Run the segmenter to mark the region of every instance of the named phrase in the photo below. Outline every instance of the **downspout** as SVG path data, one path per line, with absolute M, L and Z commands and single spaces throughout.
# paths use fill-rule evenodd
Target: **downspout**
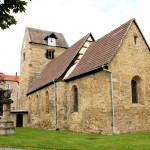
M 112 108 L 112 134 L 115 134 L 115 116 L 114 103 L 114 94 L 113 85 L 112 76 L 112 72 L 109 70 L 105 69 L 105 68 L 104 64 L 102 67 L 104 71 L 111 73 L 110 74 L 110 78 L 111 90 L 111 94 Z
M 55 130 L 57 130 L 57 111 L 56 98 L 56 84 L 55 80 L 53 80 L 54 86 L 54 118 L 55 126 Z

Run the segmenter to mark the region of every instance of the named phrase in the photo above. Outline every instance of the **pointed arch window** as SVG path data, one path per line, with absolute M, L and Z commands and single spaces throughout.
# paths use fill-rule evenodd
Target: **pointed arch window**
M 78 90 L 76 86 L 74 89 L 74 112 L 78 112 Z

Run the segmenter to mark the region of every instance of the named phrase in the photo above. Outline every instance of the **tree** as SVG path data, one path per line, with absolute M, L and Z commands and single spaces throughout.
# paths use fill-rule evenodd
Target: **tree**
M 0 0 L 0 28 L 4 30 L 5 29 L 9 28 L 12 25 L 16 25 L 17 23 L 17 22 L 13 15 L 10 14 L 12 13 L 17 13 L 21 12 L 19 13 L 25 12 L 26 8 L 24 7 L 27 6 L 27 2 L 23 0 Z

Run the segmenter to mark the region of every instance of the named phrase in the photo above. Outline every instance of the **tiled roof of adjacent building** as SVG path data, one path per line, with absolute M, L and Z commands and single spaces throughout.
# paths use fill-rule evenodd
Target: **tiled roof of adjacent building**
M 29 38 L 30 42 L 40 44 L 47 44 L 47 42 L 46 38 L 52 34 L 54 34 L 57 38 L 56 42 L 56 46 L 61 47 L 67 48 L 69 47 L 65 38 L 62 33 L 60 33 L 49 31 L 42 30 L 28 27 L 25 29 L 27 29 L 29 36 Z
M 6 75 L 2 73 L 0 73 L 0 80 L 5 81 L 14 81 L 19 83 L 19 79 L 20 77 L 16 75 Z
M 62 54 L 47 64 L 46 66 L 40 75 L 36 80 L 31 86 L 31 87 L 28 92 L 28 94 L 48 84 L 49 84 L 55 80 L 59 78 L 64 74 L 66 70 L 69 66 L 84 43 L 89 36 L 91 34 L 88 34 L 73 45 L 67 50 Z
M 64 80 L 68 80 L 90 72 L 98 69 L 102 67 L 102 65 L 107 65 L 112 59 L 121 45 L 123 40 L 127 33 L 130 27 L 133 22 L 137 25 L 134 19 L 130 20 L 106 35 L 90 44 L 86 51 L 75 67 L 71 70 L 70 74 L 65 77 Z M 88 34 L 77 42 L 65 52 L 52 61 L 47 64 L 47 65 L 39 77 L 31 87 L 28 92 L 28 94 L 29 94 L 47 85 L 53 81 L 54 79 L 58 80 L 61 76 L 63 80 L 63 78 L 68 70 L 68 69 L 72 67 L 73 63 L 77 57 L 75 57 L 78 53 L 79 51 L 82 47 L 85 42 L 91 34 Z M 146 40 L 145 43 L 147 44 Z

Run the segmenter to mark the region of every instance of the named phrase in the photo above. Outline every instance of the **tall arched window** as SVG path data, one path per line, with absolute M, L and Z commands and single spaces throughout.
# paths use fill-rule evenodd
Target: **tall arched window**
M 138 102 L 137 91 L 137 82 L 134 80 L 131 81 L 132 93 L 132 103 L 137 103 Z
M 39 114 L 39 97 L 40 96 L 36 95 L 36 114 Z
M 136 76 L 133 77 L 131 81 L 131 89 L 132 103 L 134 104 L 138 103 L 139 104 L 144 104 L 144 90 L 143 83 L 141 77 L 136 75 Z
M 78 112 L 78 91 L 77 87 L 74 87 L 74 112 Z
M 49 114 L 49 96 L 48 91 L 46 91 L 45 96 L 45 113 L 48 114 Z

